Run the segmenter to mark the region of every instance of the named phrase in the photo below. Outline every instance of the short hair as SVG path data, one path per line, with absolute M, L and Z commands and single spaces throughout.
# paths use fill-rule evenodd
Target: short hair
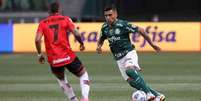
M 117 9 L 115 5 L 113 4 L 111 5 L 106 5 L 104 9 L 104 11 L 107 11 L 112 10 L 117 11 Z
M 50 8 L 49 9 L 51 13 L 55 13 L 59 11 L 59 3 L 55 2 L 50 4 Z

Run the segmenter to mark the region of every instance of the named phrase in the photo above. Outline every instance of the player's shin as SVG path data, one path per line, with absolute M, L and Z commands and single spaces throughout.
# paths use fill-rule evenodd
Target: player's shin
M 152 94 L 156 95 L 154 96 L 159 96 L 160 94 L 155 90 L 149 87 Z
M 138 71 L 130 68 L 131 69 L 128 69 L 127 68 L 126 73 L 130 78 L 127 80 L 130 85 L 135 88 L 139 90 L 143 90 L 144 92 L 149 93 L 150 91 L 150 90 L 146 84 L 144 80 Z
M 87 99 L 88 100 L 89 93 L 90 89 L 89 82 L 90 84 L 88 74 L 86 71 L 84 74 L 80 76 L 80 85 L 83 99 Z
M 63 80 L 57 79 L 58 82 L 61 88 L 64 92 L 67 97 L 68 97 L 70 101 L 78 101 L 77 97 L 76 97 L 72 87 L 70 85 L 66 79 L 65 77 L 65 80 Z

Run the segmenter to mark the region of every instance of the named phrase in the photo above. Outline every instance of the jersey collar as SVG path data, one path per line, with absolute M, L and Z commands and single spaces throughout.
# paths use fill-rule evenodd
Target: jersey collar
M 111 27 L 115 25 L 117 25 L 115 24 L 119 21 L 118 20 L 117 18 L 110 26 L 109 24 L 107 25 Z

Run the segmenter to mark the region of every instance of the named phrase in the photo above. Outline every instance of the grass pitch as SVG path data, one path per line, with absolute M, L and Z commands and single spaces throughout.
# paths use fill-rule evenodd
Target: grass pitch
M 152 53 L 138 53 L 139 57 L 139 64 L 143 69 L 142 73 L 147 83 L 153 88 L 165 94 L 168 101 L 201 101 L 201 53 L 162 53 L 158 54 Z M 29 53 L 30 54 L 0 54 L 0 101 L 68 101 L 58 85 L 54 77 L 51 73 L 48 64 L 41 65 L 37 63 L 37 55 Z M 87 69 L 91 80 L 91 88 L 90 97 L 91 101 L 130 101 L 130 99 L 133 89 L 123 80 L 117 67 L 116 62 L 112 59 L 112 55 L 109 53 L 105 53 L 101 55 L 94 53 L 77 53 L 77 54 Z M 79 79 L 74 76 L 68 72 L 66 72 L 69 81 L 80 99 L 80 95 Z

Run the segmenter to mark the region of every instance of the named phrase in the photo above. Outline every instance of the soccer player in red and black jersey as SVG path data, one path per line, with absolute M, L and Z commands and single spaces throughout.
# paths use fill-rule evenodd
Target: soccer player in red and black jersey
M 80 51 L 82 51 L 85 49 L 84 44 L 81 39 L 80 35 L 71 19 L 67 16 L 62 16 L 59 12 L 59 4 L 57 3 L 52 3 L 51 5 L 50 3 L 49 15 L 48 17 L 41 21 L 38 27 L 38 28 L 35 39 L 35 44 L 38 54 L 38 61 L 42 64 L 46 63 L 45 62 L 45 58 L 43 54 L 41 52 L 41 39 L 44 35 L 44 39 L 45 45 L 48 61 L 50 65 L 52 73 L 57 77 L 57 81 L 67 97 L 68 97 L 70 101 L 78 101 L 78 100 L 72 88 L 68 82 L 64 72 L 66 68 L 67 69 L 72 73 L 78 77 L 79 77 L 80 81 L 80 85 L 81 89 L 82 97 L 81 101 L 89 101 L 88 97 L 90 88 L 89 83 L 89 79 L 88 74 L 85 68 L 79 59 L 73 51 L 71 50 L 68 37 L 67 32 L 72 32 L 76 39 L 80 44 Z

